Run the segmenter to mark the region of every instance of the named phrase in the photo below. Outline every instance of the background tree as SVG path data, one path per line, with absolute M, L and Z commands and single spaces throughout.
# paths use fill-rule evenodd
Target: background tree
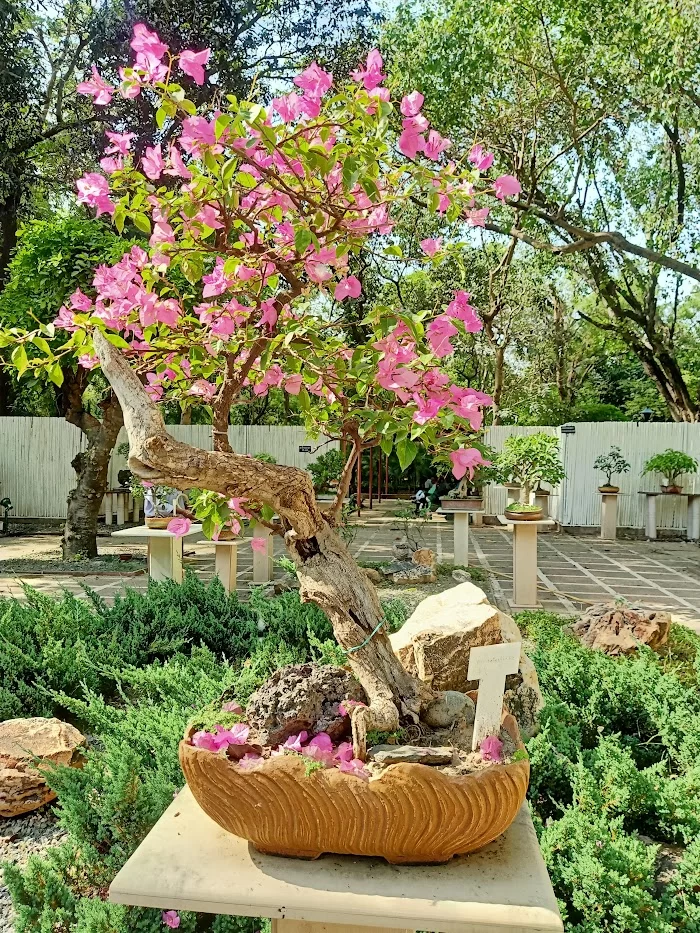
M 697 11 L 693 3 L 590 0 L 575 4 L 546 0 L 542 3 L 441 1 L 421 13 L 404 4 L 387 34 L 393 58 L 394 81 L 403 87 L 420 80 L 427 91 L 432 116 L 441 129 L 466 143 L 482 139 L 495 150 L 499 166 L 521 179 L 522 196 L 507 200 L 511 210 L 490 217 L 486 228 L 518 239 L 559 259 L 577 274 L 597 299 L 588 316 L 593 325 L 607 330 L 631 349 L 657 386 L 673 420 L 696 421 L 699 416 L 697 391 L 689 384 L 678 357 L 678 310 L 691 284 L 700 280 L 697 258 L 698 183 L 696 138 L 700 113 L 696 91 L 700 69 Z

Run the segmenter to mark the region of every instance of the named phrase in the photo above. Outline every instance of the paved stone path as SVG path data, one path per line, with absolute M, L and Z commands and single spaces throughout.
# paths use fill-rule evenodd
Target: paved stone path
M 655 608 L 671 610 L 677 619 L 700 631 L 700 548 L 689 543 L 630 541 L 603 542 L 593 536 L 577 536 L 548 532 L 538 536 L 540 598 L 544 608 L 564 614 L 574 614 L 590 603 L 619 597 Z M 505 610 L 512 592 L 512 546 L 510 534 L 506 528 L 486 527 L 470 530 L 470 562 L 492 574 L 491 585 L 495 601 Z M 106 575 L 82 577 L 45 574 L 41 576 L 0 576 L 0 595 L 22 596 L 22 580 L 44 593 L 59 593 L 63 588 L 79 595 L 87 585 L 109 601 L 126 586 L 142 590 L 147 584 L 146 574 L 128 578 Z M 356 526 L 356 536 L 350 547 L 354 556 L 364 561 L 382 561 L 390 558 L 392 545 L 399 532 L 395 523 L 388 521 Z M 421 528 L 420 545 L 434 549 L 439 563 L 451 563 L 453 556 L 452 527 L 450 523 L 437 520 Z M 57 546 L 59 539 L 43 536 L 38 544 L 36 538 L 4 539 L 0 545 L 0 557 L 23 556 Z M 186 563 L 205 578 L 211 578 L 214 572 L 212 549 L 185 542 Z M 244 541 L 239 547 L 238 588 L 244 594 L 252 582 L 252 550 Z M 145 548 L 140 545 L 100 538 L 100 551 L 106 553 L 118 553 L 126 548 L 133 554 L 145 554 Z M 281 557 L 284 553 L 282 542 L 275 538 L 275 555 Z

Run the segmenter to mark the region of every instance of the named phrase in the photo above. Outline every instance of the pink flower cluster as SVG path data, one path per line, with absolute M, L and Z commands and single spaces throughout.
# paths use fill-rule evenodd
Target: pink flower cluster
M 486 736 L 480 744 L 480 751 L 483 760 L 501 763 L 503 756 L 503 743 L 497 736 Z
M 417 90 L 403 97 L 400 106 L 400 111 L 404 118 L 402 122 L 402 131 L 398 143 L 398 148 L 407 158 L 414 159 L 421 152 L 429 159 L 433 161 L 438 160 L 442 152 L 450 148 L 452 144 L 450 140 L 441 136 L 438 131 L 429 128 L 429 120 L 420 112 L 424 102 L 424 97 Z
M 215 752 L 227 749 L 229 745 L 245 745 L 250 731 L 246 724 L 236 724 L 229 730 L 220 725 L 214 725 L 214 733 L 203 730 L 197 732 L 192 736 L 191 744 L 196 747 Z

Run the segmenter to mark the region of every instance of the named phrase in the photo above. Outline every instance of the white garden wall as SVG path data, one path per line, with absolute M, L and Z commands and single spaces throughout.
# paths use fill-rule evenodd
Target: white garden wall
M 632 466 L 632 471 L 618 479 L 621 492 L 619 526 L 641 528 L 644 524 L 644 499 L 637 494 L 640 489 L 651 490 L 658 488 L 657 477 L 641 477 L 642 464 L 650 455 L 670 447 L 685 451 L 700 460 L 700 424 L 604 422 L 575 424 L 575 433 L 567 434 L 557 427 L 528 427 L 504 426 L 488 428 L 486 442 L 499 451 L 508 435 L 546 431 L 558 437 L 567 478 L 554 492 L 551 501 L 551 514 L 565 525 L 597 526 L 600 515 L 600 497 L 596 490 L 603 478 L 593 468 L 594 459 L 615 443 Z M 59 518 L 65 517 L 66 498 L 75 481 L 70 461 L 81 448 L 84 439 L 78 429 L 58 418 L 0 417 L 0 498 L 10 496 L 16 517 Z M 327 449 L 339 446 L 323 438 L 313 441 L 301 427 L 233 426 L 228 429 L 232 447 L 242 453 L 270 452 L 280 463 L 305 467 Z M 660 528 L 684 529 L 686 525 L 686 501 L 675 497 L 658 501 L 658 524 Z M 209 426 L 168 426 L 176 438 L 206 448 L 211 448 L 211 431 Z M 487 492 L 485 505 L 488 513 L 501 513 L 505 505 L 505 489 L 492 486 Z M 126 466 L 125 459 L 115 454 L 110 467 L 110 485 L 117 486 L 117 471 Z M 700 492 L 700 477 L 685 480 L 686 490 Z M 311 447 L 311 453 L 300 452 L 299 447 Z M 126 439 L 123 431 L 118 442 Z

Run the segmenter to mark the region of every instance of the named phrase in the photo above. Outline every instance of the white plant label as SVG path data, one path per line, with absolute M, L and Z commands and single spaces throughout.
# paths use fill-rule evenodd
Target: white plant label
M 518 673 L 519 666 L 521 642 L 475 647 L 471 649 L 467 676 L 469 680 L 478 680 L 479 684 L 472 743 L 472 750 L 477 749 L 483 739 L 490 735 L 498 735 L 500 730 L 506 675 Z

